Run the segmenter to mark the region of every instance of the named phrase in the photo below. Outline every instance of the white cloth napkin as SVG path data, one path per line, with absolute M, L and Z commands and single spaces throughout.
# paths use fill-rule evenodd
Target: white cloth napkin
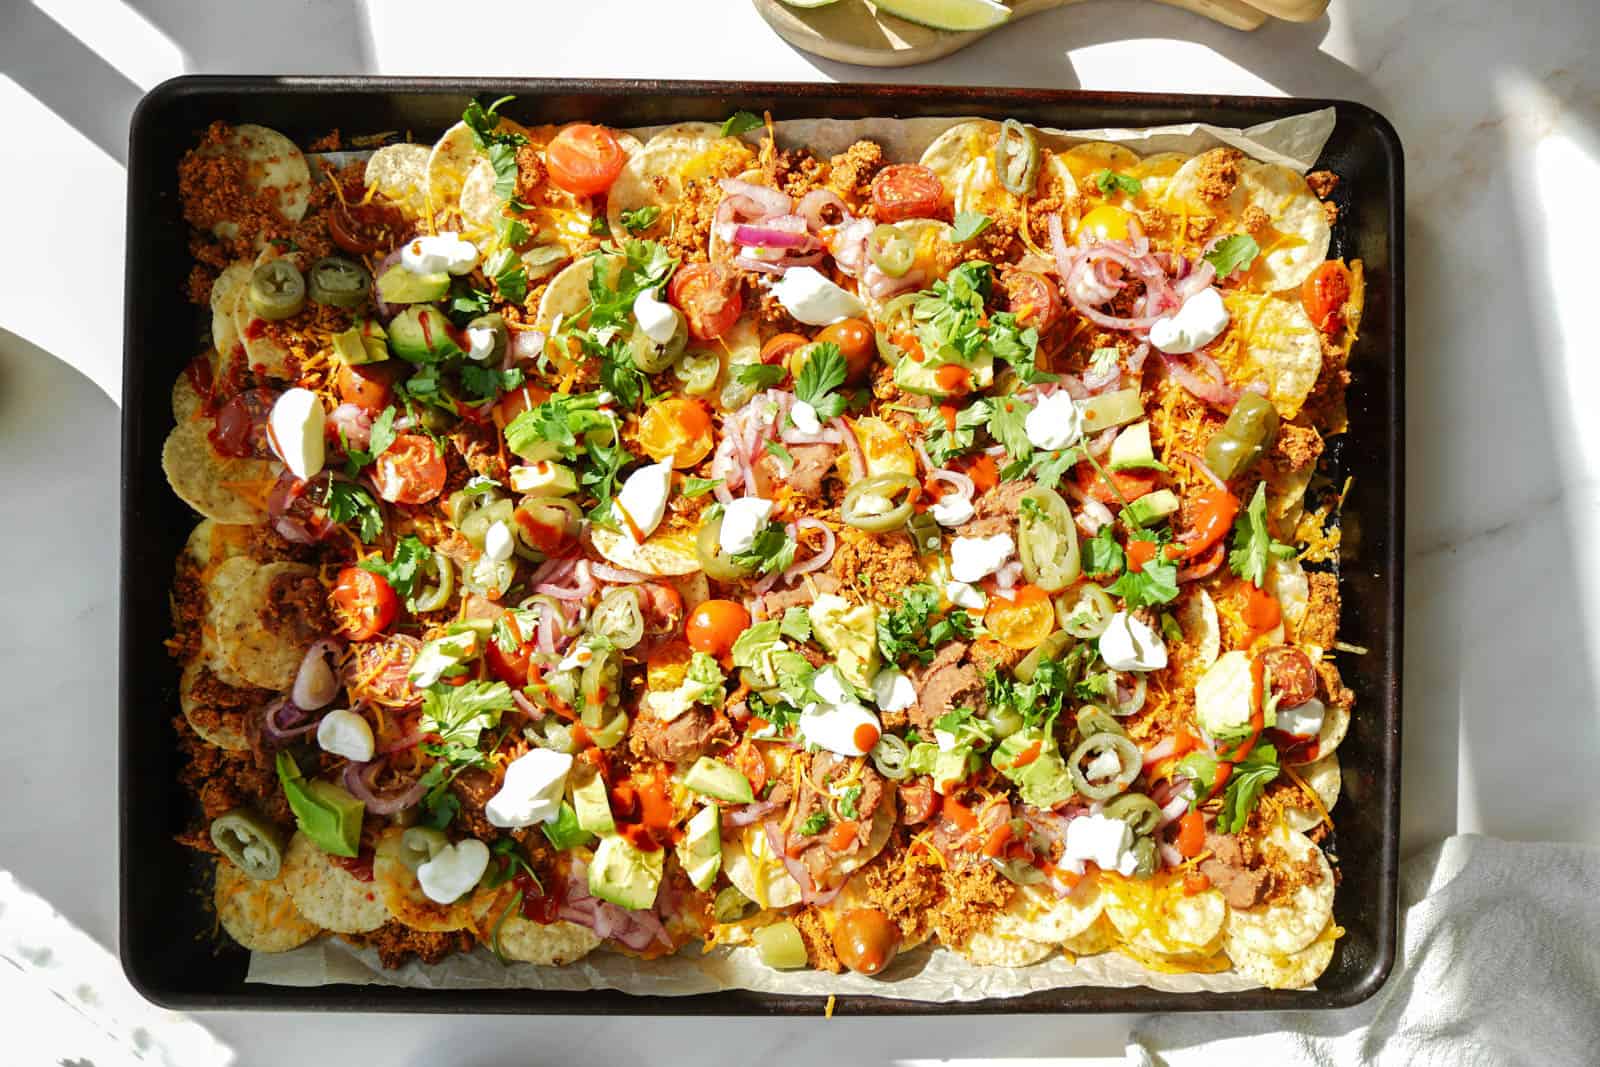
M 1600 849 L 1568 844 L 1526 844 L 1468 835 L 1449 838 L 1405 863 L 1401 872 L 1401 955 L 1387 984 L 1368 1002 L 1343 1011 L 1312 1013 L 1170 1015 L 1141 1019 L 1130 1035 L 1127 1058 L 1132 1067 L 1182 1067 L 1189 1064 L 1288 1065 L 1382 1064 L 1415 1067 L 1474 1067 L 1493 1064 L 1600 1065 Z

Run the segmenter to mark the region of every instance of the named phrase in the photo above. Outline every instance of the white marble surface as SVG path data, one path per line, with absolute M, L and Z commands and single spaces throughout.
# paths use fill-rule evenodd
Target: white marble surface
M 439 32 L 440 4 L 427 0 L 280 0 L 264 19 L 259 5 L 148 0 L 0 0 L 0 203 L 5 205 L 0 335 L 0 495 L 13 509 L 0 537 L 11 578 L 9 639 L 0 643 L 10 754 L 0 785 L 0 862 L 108 947 L 114 940 L 115 550 L 125 121 L 142 91 L 182 71 L 633 76 L 870 80 L 1352 97 L 1393 119 L 1407 148 L 1409 232 L 1408 571 L 1404 818 L 1405 851 L 1457 830 L 1600 843 L 1590 780 L 1600 756 L 1599 557 L 1588 539 L 1600 515 L 1599 422 L 1585 417 L 1600 381 L 1591 317 L 1600 217 L 1591 206 L 1600 171 L 1599 17 L 1591 0 L 1335 0 L 1329 19 L 1241 34 L 1141 0 L 1095 0 L 1041 16 L 938 64 L 880 75 L 815 60 L 782 44 L 743 0 L 445 5 L 453 31 Z M 1127 1020 L 732 1022 L 609 1020 L 581 1026 L 551 1019 L 306 1018 L 292 1021 L 298 1034 L 359 1049 L 383 1064 L 566 1062 L 613 1041 L 652 1051 L 651 1063 L 866 1062 L 1118 1055 Z M 246 1063 L 267 1062 L 287 1019 L 230 1013 L 202 1018 Z M 537 28 L 520 32 L 518 11 L 543 10 Z

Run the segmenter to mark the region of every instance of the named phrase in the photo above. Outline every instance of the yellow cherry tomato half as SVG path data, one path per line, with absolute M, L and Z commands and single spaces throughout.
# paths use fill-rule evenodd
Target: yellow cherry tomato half
M 1010 647 L 1018 649 L 1032 649 L 1041 644 L 1056 629 L 1056 616 L 1049 594 L 1035 586 L 1025 584 L 1016 587 L 1008 594 L 997 592 L 990 596 L 984 618 L 985 627 L 995 639 Z
M 675 468 L 684 469 L 699 463 L 713 450 L 714 440 L 712 421 L 705 407 L 697 399 L 676 395 L 650 407 L 642 418 L 639 429 L 639 444 L 644 451 L 658 462 L 670 461 Z

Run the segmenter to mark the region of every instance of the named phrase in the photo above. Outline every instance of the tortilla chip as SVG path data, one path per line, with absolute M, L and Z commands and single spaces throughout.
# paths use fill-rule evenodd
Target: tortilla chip
M 376 929 L 389 919 L 389 912 L 374 882 L 362 882 L 347 870 L 336 864 L 303 833 L 296 832 L 291 839 L 284 861 L 282 879 L 300 915 L 329 930 L 342 933 L 363 933 Z
M 722 840 L 722 868 L 732 885 L 762 908 L 783 908 L 798 904 L 801 898 L 801 887 L 787 872 L 779 858 L 774 854 L 762 825 L 756 824 L 724 832 Z
M 254 574 L 259 566 L 254 560 L 243 556 L 234 556 L 217 563 L 206 582 L 207 617 L 202 629 L 201 656 L 215 675 L 226 684 L 241 687 L 251 684 L 234 669 L 223 654 L 217 635 L 222 609 L 234 596 L 239 586 Z
M 1163 199 L 1173 178 L 1181 167 L 1190 158 L 1188 154 L 1177 152 L 1163 152 L 1144 157 L 1133 171 L 1133 176 L 1139 178 L 1144 189 L 1144 195 L 1153 203 Z
M 1312 943 L 1332 918 L 1334 891 L 1333 872 L 1320 848 L 1302 834 L 1280 824 L 1272 830 L 1268 840 L 1286 850 L 1294 860 L 1315 859 L 1322 877 L 1316 883 L 1296 887 L 1288 899 L 1245 910 L 1229 909 L 1227 922 L 1228 934 L 1238 946 L 1269 955 L 1281 956 L 1300 951 Z
M 171 396 L 172 409 L 175 422 L 180 425 L 200 416 L 205 402 L 193 385 L 189 374 L 186 370 L 180 372 L 174 383 Z M 206 352 L 206 357 L 214 369 L 216 365 L 216 352 Z
M 322 930 L 298 912 L 282 877 L 268 881 L 249 878 L 229 860 L 219 858 L 216 865 L 213 899 L 216 914 L 224 930 L 242 947 L 256 952 L 283 952 L 300 946 L 318 935 Z
M 1250 206 L 1264 211 L 1269 219 L 1270 231 L 1260 238 L 1261 252 L 1250 269 L 1250 276 L 1270 292 L 1296 290 L 1327 257 L 1331 235 L 1329 223 L 1321 202 L 1311 191 L 1304 177 L 1288 167 L 1251 161 L 1242 165 L 1243 179 Z
M 1329 754 L 1309 763 L 1297 767 L 1296 772 L 1301 778 L 1316 794 L 1324 809 L 1331 812 L 1337 802 L 1342 785 L 1342 770 L 1337 754 Z M 1285 821 L 1291 830 L 1307 833 L 1322 822 L 1322 815 L 1311 804 L 1298 807 L 1290 807 L 1285 810 Z
M 1268 572 L 1271 590 L 1280 602 L 1283 623 L 1287 632 L 1293 633 L 1303 621 L 1309 605 L 1309 579 L 1298 559 L 1273 560 Z
M 480 889 L 448 905 L 436 903 L 425 895 L 414 872 L 399 859 L 401 827 L 389 827 L 380 837 L 374 861 L 374 881 L 390 914 L 402 924 L 418 930 L 441 932 L 475 928 L 497 915 L 512 891 L 506 885 L 494 890 Z
M 1202 669 L 1210 667 L 1219 658 L 1221 647 L 1220 621 L 1214 601 L 1204 589 L 1195 588 L 1193 595 L 1184 597 L 1179 610 L 1180 627 L 1186 639 L 1195 649 L 1195 664 Z
M 1116 938 L 1114 929 L 1102 912 L 1101 917 L 1083 932 L 1062 942 L 1061 947 L 1064 952 L 1076 957 L 1096 955 L 1110 950 L 1115 944 Z
M 306 650 L 321 636 L 300 619 L 282 618 L 269 621 L 265 614 L 274 584 L 288 576 L 314 576 L 317 570 L 310 565 L 288 562 L 277 562 L 259 566 L 241 581 L 230 596 L 218 606 L 216 629 L 219 648 L 229 665 L 251 684 L 279 691 L 290 689 Z
M 746 169 L 753 156 L 749 146 L 737 138 L 723 136 L 717 124 L 689 122 L 673 125 L 657 133 L 628 159 L 607 194 L 607 218 L 613 238 L 619 242 L 633 237 L 621 224 L 622 213 L 650 206 L 668 208 L 682 197 L 685 182 L 738 174 Z
M 587 927 L 567 921 L 542 924 L 524 918 L 514 911 L 501 922 L 498 934 L 498 946 L 505 959 L 547 966 L 561 966 L 582 958 L 598 947 L 602 939 Z M 493 934 L 492 918 L 488 925 L 478 931 L 480 940 L 489 945 Z
M 617 566 L 657 576 L 681 576 L 700 572 L 701 566 L 695 550 L 696 534 L 694 530 L 658 531 L 642 543 L 635 542 L 629 534 L 594 526 L 589 533 L 594 549 L 609 562 Z
M 222 523 L 257 524 L 265 520 L 265 513 L 251 499 L 236 492 L 231 486 L 251 483 L 268 484 L 275 480 L 281 467 L 276 461 L 222 456 L 213 450 L 207 435 L 210 427 L 208 421 L 191 419 L 178 424 L 169 435 L 163 448 L 162 467 L 173 491 L 198 513 Z
M 209 572 L 223 562 L 246 554 L 251 527 L 247 525 L 233 525 L 220 523 L 210 519 L 204 519 L 194 527 L 185 543 L 185 551 L 202 573 Z
M 364 183 L 370 189 L 375 189 L 384 198 L 395 203 L 411 215 L 421 215 L 426 211 L 428 161 L 431 154 L 429 146 L 414 144 L 394 144 L 377 149 L 368 160 L 364 173 Z
M 1021 886 L 1005 909 L 997 915 L 991 928 L 995 934 L 1054 945 L 1061 944 L 1078 936 L 1093 927 L 1103 914 L 1104 904 L 1097 879 L 1085 879 L 1065 898 L 1058 897 L 1047 886 Z
M 1214 890 L 1191 894 L 1185 893 L 1181 878 L 1121 879 L 1107 887 L 1105 911 L 1124 943 L 1143 952 L 1165 956 L 1209 956 L 1216 951 L 1227 915 L 1227 907 L 1220 893 Z
M 989 931 L 977 931 L 970 935 L 965 943 L 952 948 L 971 964 L 982 966 L 1023 967 L 1037 963 L 1047 958 L 1055 952 L 1055 945 Z
M 437 216 L 441 213 L 458 211 L 465 183 L 473 166 L 480 157 L 472 130 L 463 122 L 458 122 L 447 130 L 434 145 L 427 162 L 427 201 L 429 209 Z
M 1224 350 L 1222 364 L 1230 382 L 1240 387 L 1261 379 L 1268 385 L 1268 397 L 1283 419 L 1294 419 L 1317 382 L 1322 366 L 1321 337 L 1298 301 L 1231 290 L 1224 292 L 1224 302 L 1232 321 L 1229 329 L 1240 333 L 1240 343 L 1236 351 Z
M 236 357 L 240 339 L 234 316 L 234 310 L 242 293 L 247 289 L 254 269 L 254 263 L 240 259 L 226 267 L 213 283 L 210 296 L 210 306 L 212 317 L 212 341 L 216 356 L 214 370 L 229 367 Z
M 1261 952 L 1240 943 L 1232 937 L 1225 938 L 1224 948 L 1237 970 L 1271 989 L 1295 989 L 1310 987 L 1331 963 L 1338 939 L 1345 931 L 1331 921 L 1308 947 L 1291 953 L 1276 955 Z
M 202 150 L 206 154 L 228 154 L 243 163 L 246 185 L 252 193 L 272 193 L 277 211 L 287 222 L 298 222 L 303 218 L 309 205 L 311 182 L 309 167 L 301 150 L 283 134 L 267 127 L 246 123 L 233 127 L 223 144 Z M 231 239 L 239 234 L 237 220 L 220 220 L 211 227 L 216 236 Z
M 228 724 L 218 724 L 213 727 L 202 726 L 195 713 L 199 706 L 193 696 L 193 691 L 200 672 L 206 664 L 200 659 L 195 659 L 185 666 L 180 677 L 179 691 L 180 709 L 189 725 L 203 741 L 223 749 L 233 751 L 247 750 L 250 746 L 249 739 L 242 730 Z
M 536 329 L 552 332 L 558 317 L 563 320 L 582 313 L 590 303 L 588 288 L 596 260 L 585 256 L 564 268 L 551 280 L 541 297 L 536 316 Z M 614 283 L 623 263 L 620 256 L 606 256 L 601 258 L 610 274 L 607 279 Z
M 1236 150 L 1228 148 L 1217 148 L 1190 158 L 1180 167 L 1167 184 L 1164 197 L 1166 202 L 1191 215 L 1207 216 L 1220 220 L 1212 229 L 1213 234 L 1227 233 L 1243 216 L 1249 204 L 1249 195 L 1243 179 L 1244 161 L 1240 161 L 1240 178 L 1223 198 L 1212 199 L 1201 196 L 1202 174 L 1210 168 L 1213 157 L 1220 153 L 1231 153 Z

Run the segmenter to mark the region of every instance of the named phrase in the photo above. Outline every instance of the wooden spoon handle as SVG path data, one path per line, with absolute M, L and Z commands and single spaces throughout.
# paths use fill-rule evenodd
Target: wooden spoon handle
M 1269 15 L 1283 20 L 1297 22 L 1311 22 L 1321 17 L 1329 5 L 1329 0 L 1247 0 L 1248 3 Z
M 1260 8 L 1240 0 L 1157 0 L 1167 5 L 1184 9 L 1211 19 L 1229 27 L 1241 30 L 1255 30 L 1267 19 L 1267 14 Z M 1273 0 L 1262 0 L 1263 4 Z

